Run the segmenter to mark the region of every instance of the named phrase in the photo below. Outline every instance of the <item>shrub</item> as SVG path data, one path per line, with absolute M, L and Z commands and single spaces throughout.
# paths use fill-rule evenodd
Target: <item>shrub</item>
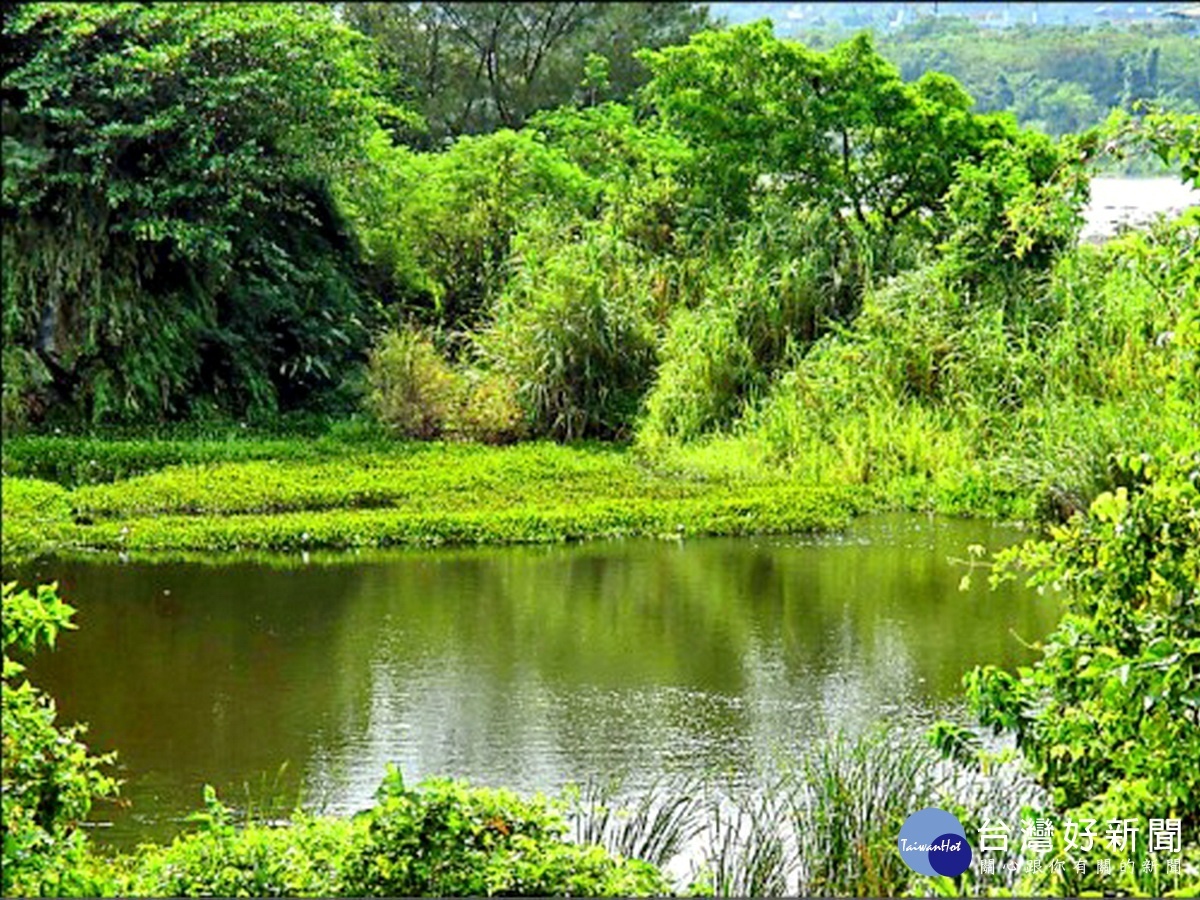
M 1102 822 L 1115 818 L 1179 818 L 1190 867 L 1172 877 L 1164 871 L 1143 872 L 1138 859 L 1126 889 L 1156 895 L 1175 890 L 1183 897 L 1200 885 L 1200 859 L 1187 839 L 1200 825 L 1200 713 L 1195 702 L 1200 688 L 1200 452 L 1131 455 L 1121 460 L 1120 477 L 1126 484 L 1097 496 L 1087 511 L 1051 533 L 1051 540 L 1036 540 L 1000 553 L 994 582 L 1010 579 L 1025 570 L 1039 590 L 1058 589 L 1066 600 L 1066 612 L 1055 631 L 1041 644 L 1042 658 L 1013 675 L 990 666 L 977 669 L 965 678 L 969 700 L 985 725 L 1011 733 L 1037 779 L 1051 791 L 1055 806 L 1065 815 Z M 1071 893 L 1109 887 L 1094 875 L 1078 875 L 1067 865 L 1066 882 L 1056 888 Z M 1061 842 L 1055 852 L 1067 856 Z
M 392 228 L 402 245 L 392 255 L 416 266 L 416 271 L 404 276 L 430 295 L 432 319 L 452 330 L 477 324 L 503 288 L 509 274 L 510 245 L 523 219 L 541 210 L 560 220 L 574 211 L 591 211 L 599 186 L 555 148 L 549 147 L 534 133 L 504 130 L 487 135 L 460 138 L 445 152 L 406 156 L 406 176 L 412 188 L 403 197 Z
M 54 702 L 27 681 L 17 682 L 25 667 L 9 653 L 32 653 L 40 646 L 53 646 L 60 630 L 70 627 L 74 610 L 58 597 L 55 585 L 40 585 L 34 593 L 7 582 L 3 585 L 2 782 L 2 827 L 3 857 L 0 878 L 4 896 L 23 895 L 93 894 L 103 890 L 87 863 L 86 839 L 77 826 L 87 815 L 94 798 L 115 795 L 118 784 L 104 772 L 114 756 L 93 757 L 78 739 L 85 729 L 83 725 L 57 726 Z
M 489 444 L 505 444 L 514 442 L 525 436 L 527 424 L 524 411 L 517 398 L 516 386 L 512 378 L 493 372 L 474 372 L 467 375 L 467 381 L 455 419 L 455 433 L 467 439 Z
M 539 797 L 527 801 L 506 790 L 473 789 L 461 782 L 431 779 L 416 789 L 406 788 L 398 771 L 391 767 L 378 793 L 378 803 L 367 815 L 366 833 L 347 858 L 344 889 L 354 896 L 544 896 L 562 894 L 574 896 L 655 895 L 669 893 L 669 885 L 658 870 L 648 863 L 609 856 L 601 847 L 569 844 L 561 839 L 567 828 L 561 814 Z
M 122 893 L 140 896 L 552 896 L 642 896 L 669 893 L 669 886 L 656 866 L 610 854 L 600 847 L 572 844 L 561 839 L 566 826 L 556 808 L 539 797 L 527 802 L 509 791 L 472 788 L 463 782 L 432 780 L 407 790 L 396 770 L 390 767 L 373 807 L 348 820 L 297 813 L 287 825 L 252 824 L 235 828 L 230 810 L 206 787 L 204 812 L 194 816 L 202 830 L 179 837 L 167 846 L 144 845 L 134 857 L 117 860 L 115 879 Z
M 313 817 L 298 812 L 286 826 L 251 824 L 241 828 L 233 826 L 231 811 L 219 802 L 210 786 L 205 788 L 205 811 L 191 817 L 202 824 L 200 831 L 180 836 L 166 846 L 143 845 L 135 857 L 117 863 L 124 879 L 121 892 L 131 896 L 220 897 L 265 897 L 338 896 L 341 892 L 341 877 L 346 858 L 364 829 L 361 821 L 328 817 Z
M 1021 131 L 1006 148 L 997 145 L 985 161 L 963 163 L 945 196 L 946 220 L 951 233 L 942 248 L 969 296 L 991 284 L 1018 281 L 1018 289 L 1023 276 L 1048 269 L 1058 255 L 1074 243 L 1083 220 L 1081 213 L 1087 194 L 1087 178 L 1080 166 L 1067 158 L 1065 151 L 1042 134 Z
M 1135 783 L 1151 816 L 1167 810 L 1183 816 L 1187 826 L 1200 826 L 1200 719 L 1193 699 L 1200 686 L 1200 452 L 1171 457 L 1132 456 L 1122 461 L 1121 474 L 1129 484 L 1097 496 L 1088 512 L 1053 532 L 1051 541 L 1034 541 L 999 555 L 1000 579 L 1013 577 L 1018 570 L 1031 571 L 1031 584 L 1064 590 L 1069 611 L 1044 645 L 1043 658 L 1014 677 L 993 669 L 978 670 L 969 681 L 970 695 L 986 724 L 1014 730 L 1019 745 L 1061 807 L 1074 807 L 1114 791 L 1127 795 Z
M 407 329 L 386 333 L 370 354 L 368 366 L 369 406 L 381 422 L 401 436 L 426 439 L 436 437 L 442 433 L 453 416 L 460 392 L 460 377 L 439 353 L 430 338 L 417 331 Z
M 580 240 L 552 249 L 538 246 L 531 236 L 520 245 L 520 265 L 499 303 L 492 324 L 476 339 L 481 353 L 497 371 L 512 379 L 536 432 L 567 440 L 587 437 L 620 438 L 627 436 L 652 377 L 655 360 L 655 331 L 649 315 L 650 295 L 632 247 L 599 228 L 590 228 Z

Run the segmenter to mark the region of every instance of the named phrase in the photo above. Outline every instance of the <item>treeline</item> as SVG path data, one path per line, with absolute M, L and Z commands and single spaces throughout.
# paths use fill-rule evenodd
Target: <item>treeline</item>
M 693 33 L 721 25 L 702 4 L 572 3 L 526 4 L 420 3 L 398 8 L 388 4 L 350 3 L 338 7 L 342 18 L 377 41 L 392 96 L 421 112 L 429 126 L 422 146 L 435 146 L 449 136 L 521 126 L 532 112 L 574 102 L 627 101 L 648 75 L 634 58 L 635 50 L 682 43 Z M 1140 101 L 1178 112 L 1200 112 L 1200 44 L 1195 23 L 1182 19 L 1124 25 L 1021 25 L 1001 29 L 984 27 L 963 16 L 924 16 L 898 30 L 878 35 L 879 52 L 898 67 L 905 81 L 915 81 L 930 70 L 951 75 L 976 99 L 975 112 L 1012 111 L 1019 123 L 1058 136 L 1098 125 L 1113 108 L 1131 111 Z M 815 49 L 828 49 L 853 37 L 856 31 L 834 23 L 819 30 L 800 31 L 796 39 Z
M 1197 118 L 1157 113 L 1113 120 L 1104 131 L 1057 142 L 1001 113 L 981 113 L 956 79 L 934 71 L 908 82 L 863 34 L 824 52 L 775 37 L 768 23 L 694 33 L 686 42 L 602 61 L 595 36 L 629 11 L 590 9 L 569 20 L 547 7 L 384 7 L 27 4 L 6 15 L 4 238 L 4 423 L 10 428 L 206 420 L 265 423 L 300 414 L 368 415 L 399 436 L 508 441 L 529 437 L 635 439 L 644 453 L 723 446 L 734 463 L 782 462 L 820 481 L 941 483 L 965 494 L 1039 486 L 1069 495 L 1101 477 L 1107 452 L 1155 436 L 1188 434 L 1195 404 L 1167 405 L 1195 332 L 1195 226 L 1187 221 L 1098 251 L 1074 248 L 1090 163 L 1141 147 L 1196 179 Z M 525 123 L 438 143 L 460 127 L 436 105 L 450 100 L 397 55 L 405 28 L 438 37 L 437 63 L 475 69 L 470 129 Z M 538 54 L 562 79 L 522 81 L 512 65 Z M 681 34 L 703 21 L 682 5 L 668 17 Z M 613 88 L 612 73 L 637 64 L 643 72 Z M 1064 459 L 1051 449 L 1069 437 L 1076 449 Z M 495 39 L 480 50 L 479 27 Z
M 1002 157 L 1016 174 L 1004 190 L 1035 190 L 1059 174 L 1057 150 L 999 118 L 972 115 L 969 98 L 950 80 L 934 74 L 907 86 L 863 37 L 825 55 L 773 38 L 765 25 L 701 34 L 685 46 L 637 53 L 650 78 L 630 104 L 586 98 L 537 116 L 526 128 L 458 139 L 445 152 L 422 152 L 404 143 L 404 134 L 438 130 L 389 92 L 389 71 L 405 71 L 386 49 L 318 5 L 45 5 L 21 6 L 4 19 L 9 46 L 4 83 L 5 420 L 139 421 L 223 414 L 259 418 L 293 408 L 350 409 L 354 386 L 347 378 L 381 326 L 409 318 L 434 328 L 452 357 L 510 377 L 534 430 L 563 436 L 627 434 L 650 380 L 668 318 L 727 288 L 735 266 L 766 267 L 740 276 L 760 285 L 773 267 L 798 266 L 779 315 L 802 341 L 854 312 L 867 270 L 883 275 L 906 266 L 916 247 L 950 235 L 946 196 L 962 165 L 987 168 Z M 495 126 L 536 108 L 502 73 L 505 56 L 484 53 L 472 64 L 495 73 L 479 85 Z M 784 357 L 783 330 L 753 349 L 764 371 Z M 494 40 L 511 17 L 492 9 Z M 367 7 L 343 12 L 351 18 L 390 14 Z M 429 14 L 485 16 L 447 5 Z M 545 15 L 540 28 L 570 30 Z M 418 9 L 425 33 L 438 24 Z M 390 6 L 399 24 L 411 14 Z
M 880 52 L 898 66 L 905 80 L 914 80 L 929 70 L 943 72 L 956 78 L 976 100 L 977 111 L 1010 111 L 1021 124 L 1058 136 L 1083 130 L 1101 123 L 1113 108 L 1133 111 L 1136 104 L 1147 103 L 1182 113 L 1200 113 L 1200 37 L 1194 24 L 1186 22 L 1139 24 L 1125 28 L 1022 25 L 1006 29 L 983 28 L 963 18 L 925 18 L 880 40 Z M 818 34 L 804 38 L 822 40 Z
M 450 137 L 521 127 L 533 112 L 569 104 L 627 100 L 646 80 L 646 71 L 634 58 L 635 51 L 685 42 L 690 35 L 715 25 L 705 5 L 682 2 L 573 2 L 517 3 L 423 2 L 411 4 L 369 3 L 334 4 L 339 17 L 374 40 L 389 96 L 419 112 L 428 127 L 409 138 L 424 148 L 442 144 Z

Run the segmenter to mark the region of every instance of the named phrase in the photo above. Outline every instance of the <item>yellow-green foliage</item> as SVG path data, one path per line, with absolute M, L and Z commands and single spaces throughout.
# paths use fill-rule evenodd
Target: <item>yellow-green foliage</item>
M 178 837 L 168 845 L 145 845 L 132 857 L 119 858 L 108 865 L 116 893 L 128 896 L 240 896 L 273 897 L 335 896 L 340 879 L 340 869 L 348 850 L 365 830 L 365 822 L 331 817 L 314 817 L 297 813 L 285 827 L 254 824 L 238 830 L 221 823 L 218 812 L 216 821 L 206 820 L 207 828 Z M 208 809 L 219 808 L 210 794 Z
M 526 414 L 517 399 L 517 388 L 513 379 L 499 372 L 457 368 L 444 357 L 426 334 L 410 329 L 387 332 L 371 352 L 367 374 L 370 389 L 368 405 L 378 421 L 398 436 L 421 439 L 445 436 L 495 444 L 511 443 L 527 434 Z
M 367 403 L 380 421 L 403 437 L 426 439 L 438 436 L 445 428 L 453 413 L 461 389 L 459 376 L 442 357 L 428 337 L 412 330 L 388 332 L 370 354 L 367 373 L 370 390 Z
M 1029 897 L 1051 893 L 1077 897 L 1113 889 L 1136 896 L 1195 896 L 1200 884 L 1200 855 L 1190 839 L 1200 824 L 1200 715 L 1195 707 L 1200 671 L 1200 436 L 1194 434 L 1190 451 L 1132 454 L 1118 462 L 1123 486 L 1100 494 L 1085 512 L 1051 533 L 1051 540 L 1033 541 L 998 553 L 993 583 L 1020 577 L 1040 589 L 1061 589 L 1066 611 L 1057 629 L 1042 641 L 1042 657 L 1015 674 L 987 665 L 964 676 L 969 704 L 985 726 L 1011 734 L 1034 777 L 1047 789 L 1057 810 L 1076 821 L 1174 817 L 1182 821 L 1183 872 L 1167 870 L 1157 847 L 1134 841 L 1129 848 L 1133 871 L 1122 866 L 1119 879 L 1074 870 L 1070 846 L 1057 841 L 1053 855 L 1067 864 L 1054 873 L 1049 863 L 1025 884 Z M 1160 859 L 1146 869 L 1147 850 Z
M 455 423 L 455 433 L 465 439 L 493 444 L 505 444 L 521 439 L 527 432 L 526 414 L 518 401 L 516 384 L 512 379 L 496 372 L 468 372 Z
M 4 477 L 0 483 L 0 502 L 3 512 L 3 522 L 0 531 L 0 551 L 5 561 L 37 552 L 46 547 L 62 543 L 71 524 L 71 508 L 68 491 L 59 485 L 34 479 L 12 478 Z
M 20 478 L 6 478 L 4 513 L 26 524 L 20 551 L 25 554 L 62 548 L 125 550 L 199 550 L 331 548 L 409 544 L 538 542 L 632 535 L 672 535 L 774 533 L 807 531 L 840 527 L 861 502 L 850 491 L 797 486 L 776 477 L 743 473 L 706 476 L 646 468 L 627 450 L 530 442 L 505 449 L 469 444 L 400 444 L 397 453 L 359 452 L 344 460 L 255 461 L 175 466 L 110 484 L 85 486 L 72 491 Z M 18 499 L 48 492 L 55 498 L 55 531 L 39 532 L 30 502 L 8 506 L 9 486 Z
M 550 895 L 589 896 L 669 894 L 670 886 L 654 865 L 612 856 L 602 848 L 563 842 L 567 828 L 561 814 L 540 795 L 526 801 L 507 790 L 470 789 L 465 783 L 430 778 L 415 790 L 405 787 L 397 769 L 390 767 L 371 811 L 364 839 L 347 855 L 343 887 L 352 896 L 495 896 L 545 896 Z
M 155 471 L 170 465 L 257 460 L 314 460 L 347 457 L 363 450 L 403 454 L 407 447 L 381 435 L 378 439 L 346 441 L 331 435 L 310 440 L 233 436 L 225 438 L 182 439 L 174 438 L 122 438 L 27 436 L 9 437 L 3 443 L 3 475 L 52 481 L 65 486 L 102 483 Z

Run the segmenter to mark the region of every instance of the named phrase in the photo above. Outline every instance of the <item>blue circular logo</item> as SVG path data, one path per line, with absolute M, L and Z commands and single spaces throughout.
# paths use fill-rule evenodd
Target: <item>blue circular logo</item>
M 902 826 L 898 840 L 900 854 L 905 863 L 916 872 L 930 876 L 944 875 L 952 877 L 960 875 L 969 867 L 972 857 L 972 850 L 966 838 L 963 827 L 954 815 L 938 808 L 928 807 L 910 815 Z

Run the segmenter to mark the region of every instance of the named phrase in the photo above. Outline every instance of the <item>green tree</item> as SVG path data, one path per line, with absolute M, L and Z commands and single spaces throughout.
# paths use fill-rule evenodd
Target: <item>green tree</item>
M 475 326 L 507 281 L 511 240 L 523 223 L 540 210 L 561 217 L 593 213 L 599 194 L 599 184 L 533 131 L 503 129 L 492 134 L 460 137 L 443 152 L 415 153 L 380 142 L 371 151 L 380 166 L 373 180 L 378 190 L 353 191 L 351 204 L 374 261 L 392 268 L 388 274 L 399 301 L 418 317 L 455 330 Z
M 331 186 L 358 156 L 380 117 L 398 116 L 375 99 L 368 42 L 317 5 L 193 4 L 29 4 L 4 16 L 7 47 L 3 86 L 4 170 L 3 307 L 6 370 L 18 360 L 28 369 L 25 409 L 33 418 L 50 403 L 98 419 L 180 415 L 213 407 L 239 414 L 302 405 L 319 390 L 337 385 L 346 363 L 361 354 L 373 308 L 356 286 L 354 244 L 332 201 Z
M 980 286 L 1001 284 L 1010 288 L 1001 294 L 1020 304 L 1029 290 L 1029 277 L 1038 278 L 1048 270 L 1058 254 L 1073 244 L 1079 232 L 1088 183 L 1085 169 L 1066 151 L 1043 134 L 1033 131 L 1020 131 L 1010 141 L 992 148 L 985 162 L 962 162 L 956 180 L 945 195 L 945 220 L 950 234 L 940 247 L 944 254 L 942 262 L 955 276 L 968 300 L 978 299 Z
M 346 21 L 375 39 L 396 95 L 414 106 L 428 121 L 431 142 L 459 134 L 488 132 L 502 127 L 519 128 L 533 112 L 574 102 L 625 99 L 646 79 L 644 71 L 634 58 L 634 50 L 681 42 L 691 34 L 711 25 L 706 6 L 680 2 L 658 3 L 521 2 L 492 3 L 426 2 L 413 4 L 346 3 L 341 8 Z M 606 61 L 604 86 L 583 83 L 590 66 L 595 74 L 597 57 Z
M 880 38 L 880 51 L 899 67 L 905 80 L 914 81 L 930 70 L 952 75 L 978 100 L 977 111 L 1007 110 L 1017 114 L 1019 122 L 1059 135 L 1097 125 L 1112 108 L 1131 108 L 1136 101 L 1151 101 L 1177 112 L 1193 111 L 1200 103 L 1200 42 L 1187 22 L 1142 23 L 1128 28 L 1071 26 L 1001 29 L 982 27 L 962 17 L 919 18 L 914 24 Z
M 930 73 L 913 84 L 904 84 L 896 68 L 877 53 L 869 37 L 863 34 L 824 54 L 773 36 L 769 21 L 695 36 L 687 45 L 642 53 L 654 76 L 645 89 L 645 100 L 696 149 L 697 159 L 690 176 L 700 191 L 700 203 L 733 215 L 745 215 L 755 189 L 775 190 L 796 202 L 827 208 L 844 227 L 849 222 L 871 235 L 885 251 L 904 224 L 941 211 L 943 198 L 961 163 L 982 161 L 993 145 L 1015 139 L 1015 128 L 1002 118 L 970 114 L 971 99 L 952 78 Z

